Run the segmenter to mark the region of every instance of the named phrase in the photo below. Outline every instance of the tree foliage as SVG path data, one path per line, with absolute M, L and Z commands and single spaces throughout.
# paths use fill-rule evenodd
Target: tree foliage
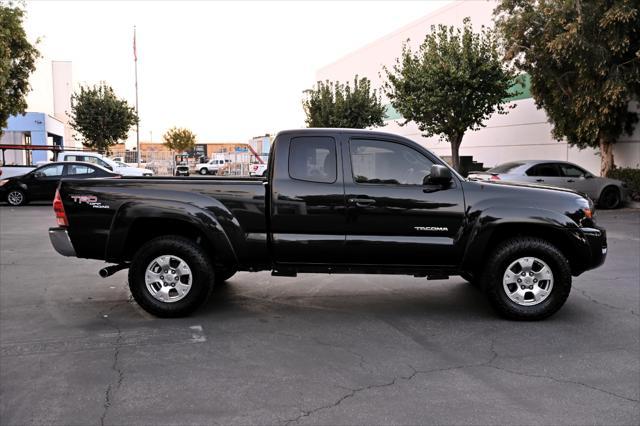
M 356 74 L 352 88 L 349 83 L 343 84 L 339 82 L 317 82 L 317 87 L 305 91 L 306 97 L 303 101 L 303 106 L 306 116 L 306 123 L 308 127 L 321 127 L 364 128 L 372 126 L 383 126 L 385 116 L 385 108 L 382 104 L 380 97 L 375 89 L 371 90 L 371 82 L 366 78 L 359 79 Z
M 582 148 L 587 147 L 599 148 L 601 156 L 601 173 L 604 177 L 614 166 L 612 146 L 623 132 L 631 133 L 638 118 L 637 114 L 629 111 L 629 101 L 638 99 L 640 91 L 640 3 L 636 0 L 503 0 L 494 12 L 497 27 L 505 41 L 507 50 L 506 59 L 513 60 L 517 68 L 529 73 L 531 77 L 531 91 L 537 106 L 545 109 L 553 126 L 553 136 L 558 139 L 566 138 L 569 144 Z
M 84 146 L 102 152 L 108 151 L 111 146 L 126 138 L 129 131 L 139 120 L 134 108 L 129 106 L 126 100 L 117 98 L 112 88 L 102 82 L 100 85 L 90 86 L 81 86 L 80 91 L 73 94 L 70 118 L 70 126 L 79 133 L 81 137 L 76 137 Z
M 25 14 L 24 10 L 18 7 L 12 2 L 0 2 L 0 136 L 2 132 L 2 128 L 6 127 L 9 116 L 25 113 L 27 106 L 26 96 L 30 90 L 29 77 L 36 67 L 36 63 L 39 53 L 35 46 L 28 41 L 22 24 Z
M 178 152 L 184 152 L 193 150 L 196 142 L 196 135 L 188 129 L 184 128 L 173 127 L 166 132 L 163 136 L 164 145 L 170 150 Z
M 439 135 L 451 144 L 453 168 L 459 169 L 459 148 L 466 131 L 484 127 L 483 121 L 495 112 L 506 113 L 503 106 L 516 76 L 504 66 L 499 52 L 496 34 L 483 26 L 479 33 L 474 32 L 469 18 L 465 18 L 462 29 L 442 25 L 432 26 L 416 53 L 405 43 L 401 55 L 391 69 L 383 67 L 388 79 L 384 86 L 385 91 L 393 106 L 405 119 L 404 125 L 411 121 L 416 123 L 425 136 Z

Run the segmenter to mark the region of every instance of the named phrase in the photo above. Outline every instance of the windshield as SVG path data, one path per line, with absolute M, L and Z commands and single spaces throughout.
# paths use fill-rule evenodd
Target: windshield
M 488 170 L 487 169 L 487 173 L 496 173 L 500 174 L 504 173 L 508 173 L 513 170 L 525 164 L 526 163 L 520 162 L 508 162 L 510 163 L 505 163 L 497 166 Z

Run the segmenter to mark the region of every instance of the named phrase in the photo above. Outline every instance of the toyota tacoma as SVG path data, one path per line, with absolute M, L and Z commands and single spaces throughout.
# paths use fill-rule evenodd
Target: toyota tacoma
M 495 310 L 506 318 L 532 321 L 550 316 L 563 306 L 570 292 L 572 278 L 604 263 L 607 250 L 605 230 L 596 225 L 592 201 L 575 191 L 523 185 L 465 180 L 429 150 L 401 136 L 365 130 L 331 129 L 303 129 L 280 132 L 272 147 L 266 177 L 246 178 L 205 177 L 193 179 L 169 177 L 78 180 L 64 178 L 59 186 L 54 205 L 58 226 L 49 230 L 52 245 L 61 255 L 103 260 L 111 264 L 100 271 L 102 277 L 127 268 L 130 291 L 139 305 L 156 316 L 171 317 L 188 315 L 206 300 L 214 285 L 229 278 L 238 271 L 270 271 L 277 276 L 294 276 L 299 273 L 374 274 L 402 274 L 441 280 L 457 274 L 482 290 Z

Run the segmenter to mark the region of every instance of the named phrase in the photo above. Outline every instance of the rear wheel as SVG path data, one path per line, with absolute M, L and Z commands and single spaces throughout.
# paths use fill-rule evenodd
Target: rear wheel
M 619 189 L 611 186 L 604 189 L 601 194 L 598 201 L 598 205 L 603 209 L 614 209 L 618 207 L 621 202 L 621 198 Z
M 10 205 L 15 206 L 21 206 L 25 204 L 26 204 L 27 200 L 26 199 L 26 194 L 21 190 L 17 189 L 13 189 L 8 192 L 7 197 L 7 201 Z
M 134 257 L 129 270 L 129 285 L 131 293 L 138 304 L 149 313 L 161 317 L 178 317 L 188 315 L 198 308 L 208 297 L 212 288 L 210 283 L 215 274 L 202 248 L 190 240 L 179 236 L 164 236 L 153 239 L 142 246 L 137 252 Z
M 483 287 L 493 308 L 504 317 L 517 320 L 538 320 L 543 319 L 557 312 L 564 304 L 570 292 L 571 286 L 571 271 L 566 257 L 554 246 L 546 241 L 537 238 L 524 237 L 505 241 L 493 253 L 490 257 L 482 277 Z

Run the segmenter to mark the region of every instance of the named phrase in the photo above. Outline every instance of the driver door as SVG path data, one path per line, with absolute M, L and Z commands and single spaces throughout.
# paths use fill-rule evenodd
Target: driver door
M 424 180 L 434 163 L 428 154 L 400 141 L 389 140 L 352 138 L 343 150 L 347 212 L 346 260 L 353 264 L 402 265 L 454 265 L 459 259 L 456 237 L 464 219 L 464 204 L 463 193 L 460 183 L 454 178 L 449 186 L 425 185 Z
M 37 169 L 33 174 L 29 187 L 29 198 L 32 200 L 53 200 L 59 182 L 62 176 L 64 165 L 62 164 L 54 164 Z

